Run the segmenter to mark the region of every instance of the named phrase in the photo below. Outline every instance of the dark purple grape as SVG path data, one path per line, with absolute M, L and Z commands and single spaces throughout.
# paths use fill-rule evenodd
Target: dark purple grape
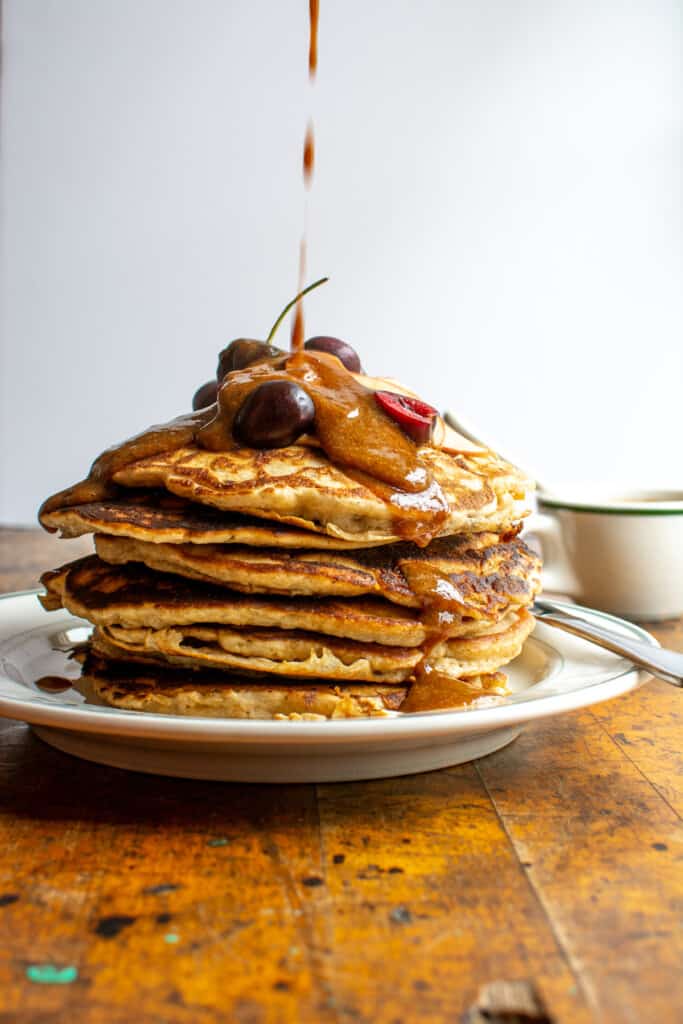
M 277 357 L 284 354 L 281 350 L 264 342 L 251 339 L 236 339 L 220 352 L 217 370 L 217 379 L 220 383 L 229 372 L 242 369 L 256 362 Z
M 297 438 L 311 428 L 315 414 L 314 403 L 306 391 L 292 381 L 267 381 L 251 391 L 238 411 L 233 424 L 233 433 L 237 440 L 251 448 L 279 448 L 292 444 Z
M 316 336 L 305 341 L 305 349 L 330 353 L 338 358 L 347 369 L 357 373 L 361 372 L 361 363 L 358 355 L 354 348 L 347 343 L 337 338 L 325 336 Z
M 217 381 L 213 380 L 202 385 L 195 393 L 192 402 L 192 406 L 193 410 L 198 410 L 209 406 L 213 404 L 217 401 L 217 390 L 218 386 Z

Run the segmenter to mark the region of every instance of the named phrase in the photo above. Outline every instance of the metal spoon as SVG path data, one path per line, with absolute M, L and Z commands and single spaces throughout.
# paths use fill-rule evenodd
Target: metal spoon
M 516 460 L 510 458 L 498 448 L 487 443 L 476 435 L 465 421 L 458 417 L 451 411 L 446 411 L 443 417 L 448 425 L 474 444 L 486 449 L 491 450 L 495 452 L 512 465 L 521 469 L 525 476 L 534 481 L 537 492 L 546 490 L 538 479 L 535 479 L 535 475 L 522 468 Z
M 554 602 L 544 598 L 537 598 L 531 610 L 537 618 L 545 624 L 558 628 L 590 641 L 625 658 L 671 685 L 683 688 L 683 654 L 648 644 L 622 635 L 583 619 L 580 614 L 583 609 Z

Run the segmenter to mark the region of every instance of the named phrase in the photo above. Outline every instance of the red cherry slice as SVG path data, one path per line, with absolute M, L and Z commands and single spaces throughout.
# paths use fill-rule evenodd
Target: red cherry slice
M 432 437 L 438 414 L 437 410 L 421 400 L 408 396 L 386 391 L 375 391 L 375 398 L 378 404 L 401 428 L 412 440 L 419 444 L 427 443 Z

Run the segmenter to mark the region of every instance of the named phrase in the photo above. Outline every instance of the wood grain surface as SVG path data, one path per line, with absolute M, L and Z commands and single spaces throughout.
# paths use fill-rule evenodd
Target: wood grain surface
M 376 1024 L 515 1022 L 642 1024 L 683 1021 L 683 737 L 681 692 L 655 681 L 635 693 L 592 709 L 530 725 L 513 745 L 477 763 L 416 776 L 357 784 L 264 786 L 198 782 L 144 776 L 82 762 L 45 746 L 21 722 L 0 723 L 0 1021 L 95 1024 L 305 1023 Z M 37 531 L 0 530 L 0 590 L 31 587 L 43 570 L 82 552 L 86 542 L 60 542 Z M 683 650 L 683 625 L 671 622 L 652 629 L 663 644 Z

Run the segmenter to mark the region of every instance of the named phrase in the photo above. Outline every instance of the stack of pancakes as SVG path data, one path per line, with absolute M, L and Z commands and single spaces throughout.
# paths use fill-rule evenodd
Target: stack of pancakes
M 528 483 L 517 470 L 489 451 L 429 447 L 420 452 L 449 504 L 439 535 L 424 547 L 400 539 L 390 503 L 311 444 L 299 443 L 281 449 L 210 451 L 191 445 L 130 462 L 113 472 L 107 497 L 90 502 L 46 502 L 40 523 L 67 538 L 94 532 L 96 553 L 44 575 L 46 609 L 65 608 L 95 625 L 83 660 L 82 691 L 116 707 L 145 711 L 247 718 L 349 717 L 399 711 L 413 685 L 406 710 L 461 704 L 506 694 L 505 677 L 499 670 L 518 654 L 534 623 L 528 609 L 539 588 L 540 564 L 518 536 Z M 426 678 L 425 667 L 439 675 L 442 696 L 435 704 L 418 700 Z M 453 682 L 444 701 L 442 681 Z

